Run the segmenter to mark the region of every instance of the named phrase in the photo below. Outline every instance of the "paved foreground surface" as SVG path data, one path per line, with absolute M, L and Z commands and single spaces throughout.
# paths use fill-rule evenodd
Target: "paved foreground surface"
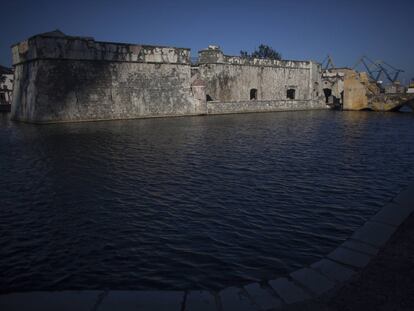
M 360 275 L 357 279 L 346 285 L 330 303 L 331 307 L 337 310 L 367 310 L 371 309 L 378 310 L 414 310 L 414 214 L 411 215 L 393 236 L 387 244 Z
M 335 311 L 362 310 L 414 310 L 414 214 L 411 214 L 407 220 L 401 225 L 389 241 L 371 261 L 365 269 L 351 281 L 336 292 L 327 297 L 323 297 L 309 302 L 294 306 L 283 308 L 285 310 L 317 310 L 326 311 L 330 310 Z

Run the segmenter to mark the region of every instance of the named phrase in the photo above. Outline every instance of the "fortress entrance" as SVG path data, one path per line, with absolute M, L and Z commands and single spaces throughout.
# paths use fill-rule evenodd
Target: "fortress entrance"
M 332 90 L 327 88 L 324 88 L 323 91 L 325 96 L 326 102 L 327 103 L 329 103 L 329 98 L 332 94 Z

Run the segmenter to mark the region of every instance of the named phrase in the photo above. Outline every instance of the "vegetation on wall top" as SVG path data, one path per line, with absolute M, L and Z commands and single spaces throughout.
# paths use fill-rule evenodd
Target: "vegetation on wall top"
M 280 53 L 269 46 L 264 44 L 260 44 L 258 48 L 250 54 L 246 51 L 240 51 L 240 56 L 243 58 L 252 58 L 267 59 L 280 60 L 283 58 L 282 57 L 281 53 Z

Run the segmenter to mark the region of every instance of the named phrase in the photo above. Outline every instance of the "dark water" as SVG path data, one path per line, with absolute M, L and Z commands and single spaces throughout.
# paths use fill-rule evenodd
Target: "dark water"
M 41 126 L 12 123 L 2 114 L 0 124 L 0 292 L 40 289 L 84 289 L 91 288 L 132 289 L 165 289 L 216 288 L 275 277 L 316 260 L 333 249 L 414 177 L 414 113 L 387 113 L 316 111 L 237 115 L 50 125 Z

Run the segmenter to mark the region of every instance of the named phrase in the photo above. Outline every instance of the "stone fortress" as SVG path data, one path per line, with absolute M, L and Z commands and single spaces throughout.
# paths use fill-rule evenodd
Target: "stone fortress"
M 190 49 L 182 48 L 103 42 L 96 41 L 89 37 L 68 36 L 59 31 L 34 36 L 12 47 L 13 65 L 15 69 L 13 100 L 11 116 L 14 120 L 37 123 L 104 120 L 234 113 L 319 109 L 327 109 L 321 89 L 321 69 L 319 64 L 311 61 L 285 61 L 261 59 L 250 59 L 224 55 L 218 47 L 212 46 L 199 52 L 199 62 L 195 65 L 190 64 Z
M 414 111 L 414 94 L 383 94 L 375 81 L 371 81 L 365 72 L 359 73 L 349 68 L 322 70 L 321 64 L 311 61 L 296 61 L 246 58 L 226 55 L 215 45 L 198 52 L 198 60 L 194 65 L 190 60 L 190 49 L 170 47 L 104 42 L 95 41 L 92 37 L 68 36 L 57 30 L 52 32 L 36 35 L 11 47 L 14 71 L 14 86 L 11 110 L 12 120 L 37 123 L 69 122 L 179 116 L 321 109 L 338 108 L 348 110 L 362 110 L 393 111 L 408 103 Z

